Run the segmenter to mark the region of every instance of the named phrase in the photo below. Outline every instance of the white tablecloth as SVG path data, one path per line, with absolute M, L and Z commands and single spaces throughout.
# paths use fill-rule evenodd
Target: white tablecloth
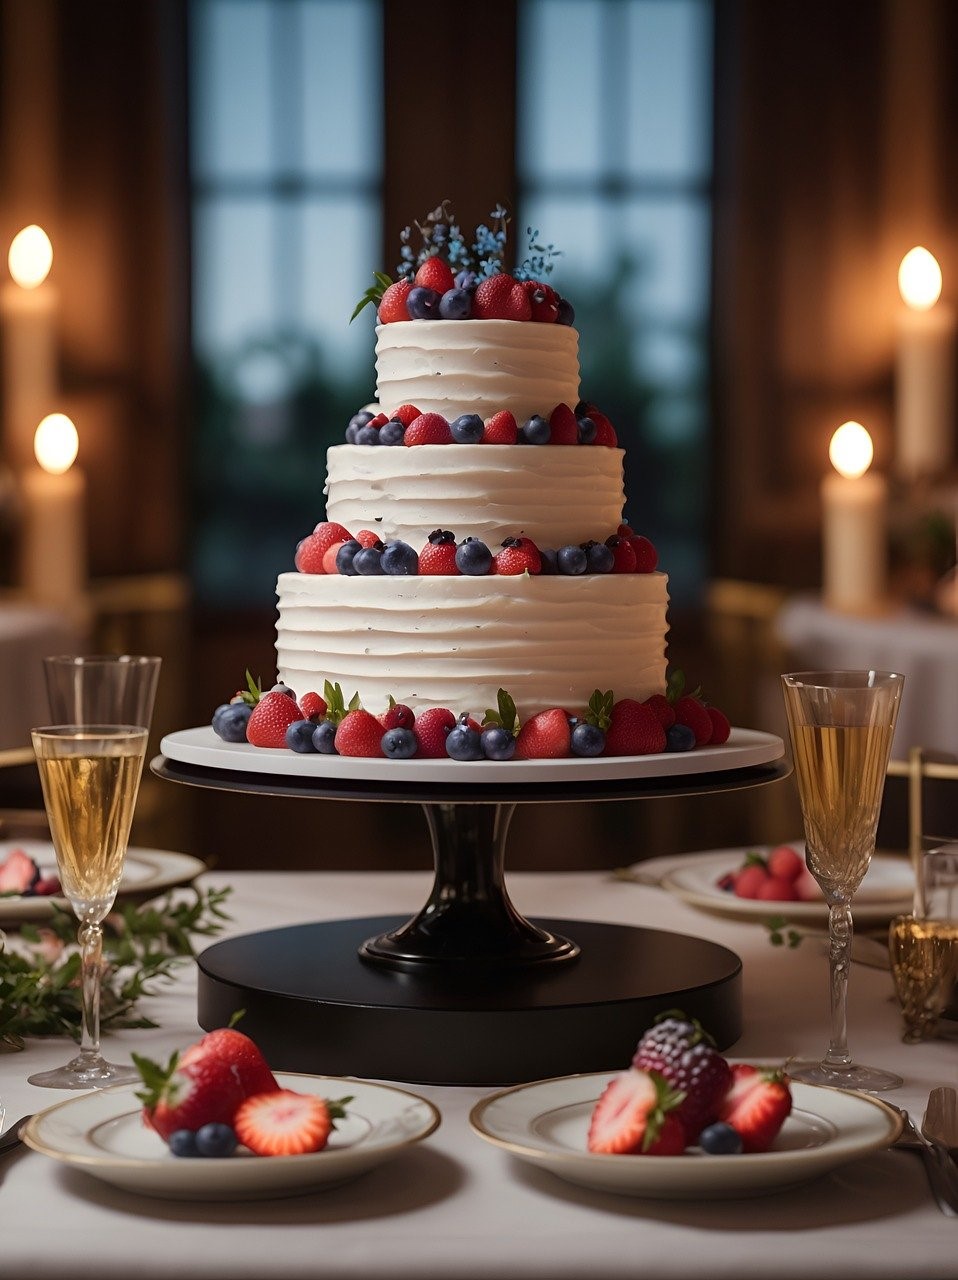
M 958 1222 L 935 1209 L 919 1159 L 903 1151 L 883 1151 L 800 1189 L 752 1200 L 693 1204 L 639 1200 L 580 1190 L 520 1163 L 472 1135 L 466 1116 L 483 1089 L 419 1087 L 443 1112 L 442 1126 L 427 1141 L 356 1182 L 302 1198 L 234 1205 L 173 1203 L 123 1194 L 28 1150 L 0 1159 L 1 1275 L 34 1280 L 95 1277 L 99 1280 L 185 1276 L 197 1280 L 341 1277 L 399 1280 L 483 1280 L 669 1277 L 857 1278 L 958 1276 Z M 817 1055 L 826 1039 L 826 960 L 815 939 L 792 951 L 772 948 L 762 927 L 701 915 L 657 888 L 617 882 L 600 873 L 512 875 L 511 896 L 525 914 L 639 924 L 698 934 L 734 948 L 744 961 L 745 1032 L 733 1054 L 756 1059 Z M 430 878 L 424 874 L 248 873 L 209 876 L 214 883 L 233 883 L 231 933 L 334 917 L 415 912 L 424 902 Z M 920 1114 L 930 1087 L 958 1081 L 958 1053 L 952 1041 L 903 1046 L 888 973 L 855 964 L 851 976 L 850 1037 L 856 1057 L 903 1073 L 906 1085 L 893 1098 Z M 159 1060 L 197 1036 L 192 968 L 169 993 L 148 1003 L 161 1029 L 111 1035 L 106 1045 L 114 1058 L 136 1049 Z M 33 1041 L 24 1053 L 0 1056 L 0 1094 L 10 1119 L 64 1099 L 64 1094 L 30 1087 L 26 1075 L 64 1060 L 66 1044 Z
M 796 669 L 872 669 L 898 671 L 906 676 L 892 756 L 905 759 L 911 746 L 958 754 L 958 621 L 904 610 L 885 617 L 867 618 L 839 613 L 825 607 L 817 597 L 797 597 L 784 604 L 775 624 L 779 637 L 790 651 Z

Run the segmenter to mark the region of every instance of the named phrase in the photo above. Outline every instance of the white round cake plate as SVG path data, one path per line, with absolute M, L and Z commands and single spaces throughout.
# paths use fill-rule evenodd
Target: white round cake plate
M 261 748 L 221 741 L 210 725 L 173 732 L 163 738 L 159 747 L 164 757 L 182 764 L 254 774 L 349 781 L 437 783 L 553 783 L 651 778 L 675 778 L 741 769 L 772 763 L 784 757 L 784 742 L 776 735 L 734 727 L 727 743 L 717 746 L 705 746 L 688 752 L 593 758 L 568 758 L 499 762 L 494 761 L 464 762 L 447 759 L 395 760 L 298 753 L 284 749 Z

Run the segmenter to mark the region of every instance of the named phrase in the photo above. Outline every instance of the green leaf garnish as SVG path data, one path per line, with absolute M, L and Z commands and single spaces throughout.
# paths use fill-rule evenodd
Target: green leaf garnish
M 373 275 L 376 282 L 366 290 L 356 305 L 350 319 L 349 324 L 358 316 L 367 305 L 372 304 L 378 307 L 386 290 L 393 282 L 389 276 L 382 272 L 374 271 Z
M 499 726 L 514 734 L 518 732 L 519 726 L 519 718 L 514 700 L 506 690 L 500 688 L 497 693 L 497 708 L 485 710 L 482 722 L 483 727 L 494 726 Z
M 599 728 L 604 732 L 608 730 L 611 720 L 611 715 L 614 703 L 614 692 L 610 690 L 604 693 L 597 688 L 590 697 L 586 714 L 584 718 L 585 722 Z

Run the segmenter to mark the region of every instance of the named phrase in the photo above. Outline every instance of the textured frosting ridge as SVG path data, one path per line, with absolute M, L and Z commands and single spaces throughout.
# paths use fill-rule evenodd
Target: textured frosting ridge
M 413 448 L 341 445 L 330 448 L 327 455 L 327 519 L 338 522 L 354 534 L 361 528 L 375 529 L 383 540 L 402 538 L 419 550 L 435 528 L 451 529 L 460 541 L 467 536 L 481 537 L 495 551 L 504 537 L 523 533 L 545 548 L 591 540 L 603 541 L 618 528 L 624 507 L 623 450 L 596 446 L 426 445 Z
M 340 683 L 347 700 L 355 690 L 368 710 L 383 711 L 389 694 L 415 708 L 436 705 L 479 713 L 495 705 L 500 686 L 512 693 L 521 717 L 553 705 L 582 711 L 595 687 L 642 699 L 664 689 L 667 582 L 663 573 L 535 577 L 354 577 L 281 573 L 277 586 L 279 613 L 277 633 L 278 677 L 299 693 L 322 688 L 324 679 Z
M 424 412 L 437 412 L 451 420 L 464 413 L 476 413 L 485 419 L 500 410 L 510 410 L 520 424 L 535 412 L 547 416 L 561 402 L 574 408 L 579 398 L 578 333 L 568 325 L 500 320 L 420 320 L 379 325 L 376 330 L 377 398 L 387 414 L 409 402 Z

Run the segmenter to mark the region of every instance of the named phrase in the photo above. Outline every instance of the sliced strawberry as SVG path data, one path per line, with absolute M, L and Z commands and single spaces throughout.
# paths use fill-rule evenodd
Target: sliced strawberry
M 588 1151 L 596 1153 L 617 1154 L 678 1155 L 684 1150 L 687 1141 L 681 1123 L 674 1114 L 683 1097 L 682 1093 L 674 1092 L 660 1074 L 631 1068 L 613 1077 L 598 1100 L 592 1114 L 587 1141 Z
M 296 701 L 282 692 L 268 692 L 262 696 L 253 709 L 246 727 L 247 741 L 254 746 L 262 748 L 278 748 L 286 746 L 285 735 L 289 725 L 303 718 Z
M 576 445 L 578 441 L 578 424 L 573 410 L 564 404 L 559 404 L 553 410 L 549 418 L 550 430 L 550 443 L 554 445 Z
M 571 729 L 568 712 L 560 708 L 550 708 L 529 718 L 520 729 L 516 742 L 515 758 L 520 759 L 562 758 L 571 755 Z
M 503 444 L 512 445 L 516 444 L 518 436 L 518 429 L 515 417 L 511 412 L 504 410 L 497 413 L 485 421 L 481 444 Z
M 407 297 L 413 286 L 412 281 L 400 280 L 388 287 L 384 292 L 378 307 L 378 317 L 379 323 L 384 324 L 410 320 L 407 305 Z
M 347 712 L 337 727 L 334 742 L 337 754 L 344 756 L 370 758 L 382 757 L 381 739 L 384 731 L 379 719 L 360 707 Z
M 759 1068 L 749 1064 L 732 1064 L 732 1084 L 719 1108 L 718 1117 L 733 1127 L 742 1138 L 743 1150 L 748 1153 L 768 1151 L 792 1108 L 792 1099 L 787 1078 L 781 1070 Z
M 238 1140 L 255 1154 L 263 1156 L 287 1156 L 319 1151 L 326 1145 L 335 1119 L 345 1115 L 345 1106 L 353 1099 L 345 1098 L 334 1102 L 286 1089 L 248 1097 L 236 1112 L 234 1126 Z

